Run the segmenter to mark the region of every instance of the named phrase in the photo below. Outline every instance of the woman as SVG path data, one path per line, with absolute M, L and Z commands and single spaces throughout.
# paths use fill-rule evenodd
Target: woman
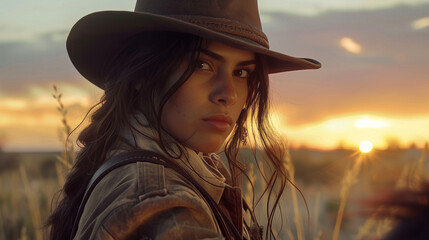
M 253 147 L 262 149 L 266 154 L 266 162 L 273 170 L 267 181 L 266 193 L 273 200 L 267 208 L 266 238 L 272 238 L 272 220 L 278 201 L 287 181 L 287 173 L 282 162 L 285 153 L 283 143 L 276 138 L 268 123 L 268 73 L 319 68 L 320 64 L 316 60 L 296 58 L 268 50 L 268 41 L 261 29 L 256 0 L 205 0 L 138 0 L 134 12 L 108 11 L 93 13 L 79 20 L 72 29 L 67 40 L 68 53 L 74 65 L 83 76 L 105 91 L 99 107 L 93 114 L 91 122 L 78 137 L 82 149 L 64 187 L 64 197 L 50 219 L 52 239 L 120 239 L 260 239 L 260 228 L 255 217 L 249 222 L 243 220 L 243 210 L 251 210 L 243 203 L 239 183 L 246 166 L 238 161 L 239 147 L 249 140 Z M 123 163 L 131 158 L 129 154 L 139 154 L 143 151 L 150 156 L 145 161 L 121 165 L 104 175 L 89 193 L 84 193 L 93 176 L 99 174 L 112 159 Z M 225 152 L 228 163 L 226 167 L 215 152 Z M 246 126 L 252 127 L 251 136 L 247 136 Z

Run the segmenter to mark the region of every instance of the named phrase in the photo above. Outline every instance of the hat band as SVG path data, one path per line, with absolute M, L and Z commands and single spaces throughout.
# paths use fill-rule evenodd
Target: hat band
M 204 27 L 214 31 L 233 35 L 253 41 L 266 48 L 269 48 L 269 43 L 266 35 L 258 29 L 252 26 L 228 19 L 222 18 L 217 18 L 202 16 L 178 15 L 168 15 L 169 17 L 173 17 L 184 21 Z

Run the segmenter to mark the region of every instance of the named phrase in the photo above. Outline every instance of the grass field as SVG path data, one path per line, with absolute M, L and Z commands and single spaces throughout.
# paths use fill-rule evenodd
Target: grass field
M 333 239 L 335 226 L 338 218 L 338 211 L 343 199 L 345 212 L 341 217 L 338 239 L 364 239 L 368 236 L 380 236 L 393 226 L 389 221 L 378 222 L 356 214 L 360 209 L 359 201 L 389 189 L 397 187 L 412 187 L 416 178 L 422 178 L 426 176 L 428 158 L 425 154 L 425 150 L 410 149 L 406 150 L 374 151 L 365 155 L 345 150 L 323 152 L 302 149 L 304 150 L 291 150 L 291 157 L 294 168 L 295 178 L 295 183 L 303 193 L 308 204 L 310 219 L 308 223 L 306 207 L 303 200 L 292 187 L 288 187 L 286 196 L 282 202 L 282 224 L 278 218 L 274 225 L 281 225 L 282 229 L 279 239 Z M 46 239 L 45 233 L 40 229 L 50 212 L 53 196 L 60 188 L 56 167 L 57 158 L 61 153 L 57 152 L 41 153 L 10 153 L 0 152 L 0 219 L 0 240 L 23 239 Z M 248 152 L 243 151 L 241 157 L 248 158 Z M 265 218 L 263 212 L 257 212 L 261 219 Z M 344 181 L 352 176 L 351 182 Z M 261 185 L 257 185 L 257 191 L 260 191 Z M 359 169 L 355 170 L 358 161 Z M 344 189 L 348 190 L 345 196 Z M 252 174 L 255 179 L 257 174 Z

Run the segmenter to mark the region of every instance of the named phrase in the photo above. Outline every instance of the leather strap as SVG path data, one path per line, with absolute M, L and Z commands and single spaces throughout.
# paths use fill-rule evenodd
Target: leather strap
M 194 186 L 202 195 L 213 212 L 224 236 L 227 239 L 242 239 L 241 235 L 237 229 L 231 221 L 226 215 L 217 203 L 207 192 L 204 188 L 200 185 L 185 171 L 172 161 L 156 153 L 148 151 L 131 151 L 117 155 L 103 163 L 93 176 L 89 182 L 81 202 L 76 216 L 74 220 L 73 226 L 70 238 L 72 240 L 77 232 L 78 224 L 82 214 L 85 205 L 88 200 L 91 193 L 101 179 L 114 169 L 129 164 L 139 162 L 146 162 L 163 165 L 163 166 L 174 170 L 191 182 Z

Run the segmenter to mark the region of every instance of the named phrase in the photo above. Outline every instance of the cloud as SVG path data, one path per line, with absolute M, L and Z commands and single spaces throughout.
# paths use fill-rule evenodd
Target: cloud
M 64 44 L 66 39 L 69 32 L 67 29 L 61 29 L 59 30 L 51 31 L 39 34 L 38 34 L 37 38 L 45 42 L 59 42 L 63 44 Z
M 389 126 L 389 124 L 382 120 L 375 120 L 365 117 L 367 118 L 363 118 L 356 121 L 354 125 L 355 125 L 356 128 L 381 128 Z
M 425 29 L 423 28 L 429 27 L 429 17 L 423 17 L 425 18 L 421 18 L 416 20 L 412 22 L 412 25 L 411 23 L 413 29 L 418 30 Z
M 413 6 L 401 5 L 394 7 L 375 10 L 327 11 L 314 16 L 302 16 L 286 13 L 263 11 L 264 29 L 270 39 L 271 48 L 294 56 L 314 58 L 321 61 L 323 66 L 321 70 L 301 71 L 273 75 L 271 83 L 275 100 L 286 112 L 289 124 L 304 124 L 337 116 L 358 112 L 381 113 L 387 115 L 398 115 L 402 114 L 417 115 L 427 112 L 429 81 L 428 59 L 429 51 L 427 45 L 429 38 L 429 32 L 426 27 L 416 31 L 412 26 L 420 19 L 425 19 L 429 10 L 429 3 Z M 35 85 L 48 89 L 54 84 L 80 87 L 99 94 L 98 90 L 80 76 L 68 59 L 64 40 L 68 30 L 64 28 L 36 34 L 35 41 L 22 41 L 0 42 L 0 78 L 1 82 L 0 95 L 11 97 L 25 97 Z M 350 54 L 338 43 L 346 37 L 363 48 L 360 54 Z
M 273 75 L 271 83 L 275 101 L 287 114 L 288 124 L 297 125 L 320 121 L 335 116 L 341 116 L 358 113 L 373 113 L 396 116 L 402 115 L 415 116 L 427 113 L 428 94 L 429 84 L 428 78 L 429 54 L 429 31 L 416 31 L 410 26 L 415 20 L 426 16 L 429 11 L 429 4 L 416 7 L 402 5 L 387 9 L 380 10 L 329 12 L 311 17 L 300 16 L 283 13 L 271 13 L 271 21 L 263 26 L 270 40 L 271 48 L 294 56 L 305 57 L 312 57 L 322 62 L 322 69 L 318 70 L 299 71 Z M 360 54 L 351 54 L 338 44 L 344 37 L 348 37 L 364 49 Z
M 2 23 L 4 24 L 0 24 L 0 43 L 7 42 L 13 42 L 18 41 L 22 42 L 25 39 L 29 39 L 27 38 L 31 35 L 31 31 L 27 31 L 22 27 L 13 24 L 8 24 Z
M 345 37 L 340 39 L 340 44 L 343 48 L 349 52 L 356 54 L 357 54 L 361 53 L 362 49 L 361 45 L 357 43 L 352 39 L 348 37 Z
M 4 24 L 0 25 L 0 44 L 9 43 L 29 43 L 35 46 L 38 44 L 42 44 L 45 42 L 64 42 L 67 36 L 68 32 L 67 28 L 55 29 L 45 29 L 41 27 L 20 26 L 12 23 L 8 25 Z
M 416 6 L 429 3 L 429 0 L 385 0 L 381 1 L 367 0 L 352 1 L 336 0 L 323 1 L 317 0 L 308 0 L 304 1 L 300 0 L 290 0 L 286 1 L 282 0 L 259 0 L 259 6 L 261 11 L 276 12 L 283 12 L 293 14 L 312 16 L 323 13 L 329 11 L 352 11 L 373 10 L 377 10 L 389 8 L 400 5 L 409 6 Z
M 22 41 L 0 42 L 0 71 L 1 87 L 0 91 L 5 92 L 13 93 L 18 95 L 26 92 L 29 86 L 35 85 L 50 86 L 53 84 L 61 84 L 66 83 L 78 85 L 85 85 L 85 81 L 74 68 L 68 57 L 65 46 L 65 40 L 68 30 L 54 30 L 56 31 L 47 32 L 37 35 L 34 41 Z

